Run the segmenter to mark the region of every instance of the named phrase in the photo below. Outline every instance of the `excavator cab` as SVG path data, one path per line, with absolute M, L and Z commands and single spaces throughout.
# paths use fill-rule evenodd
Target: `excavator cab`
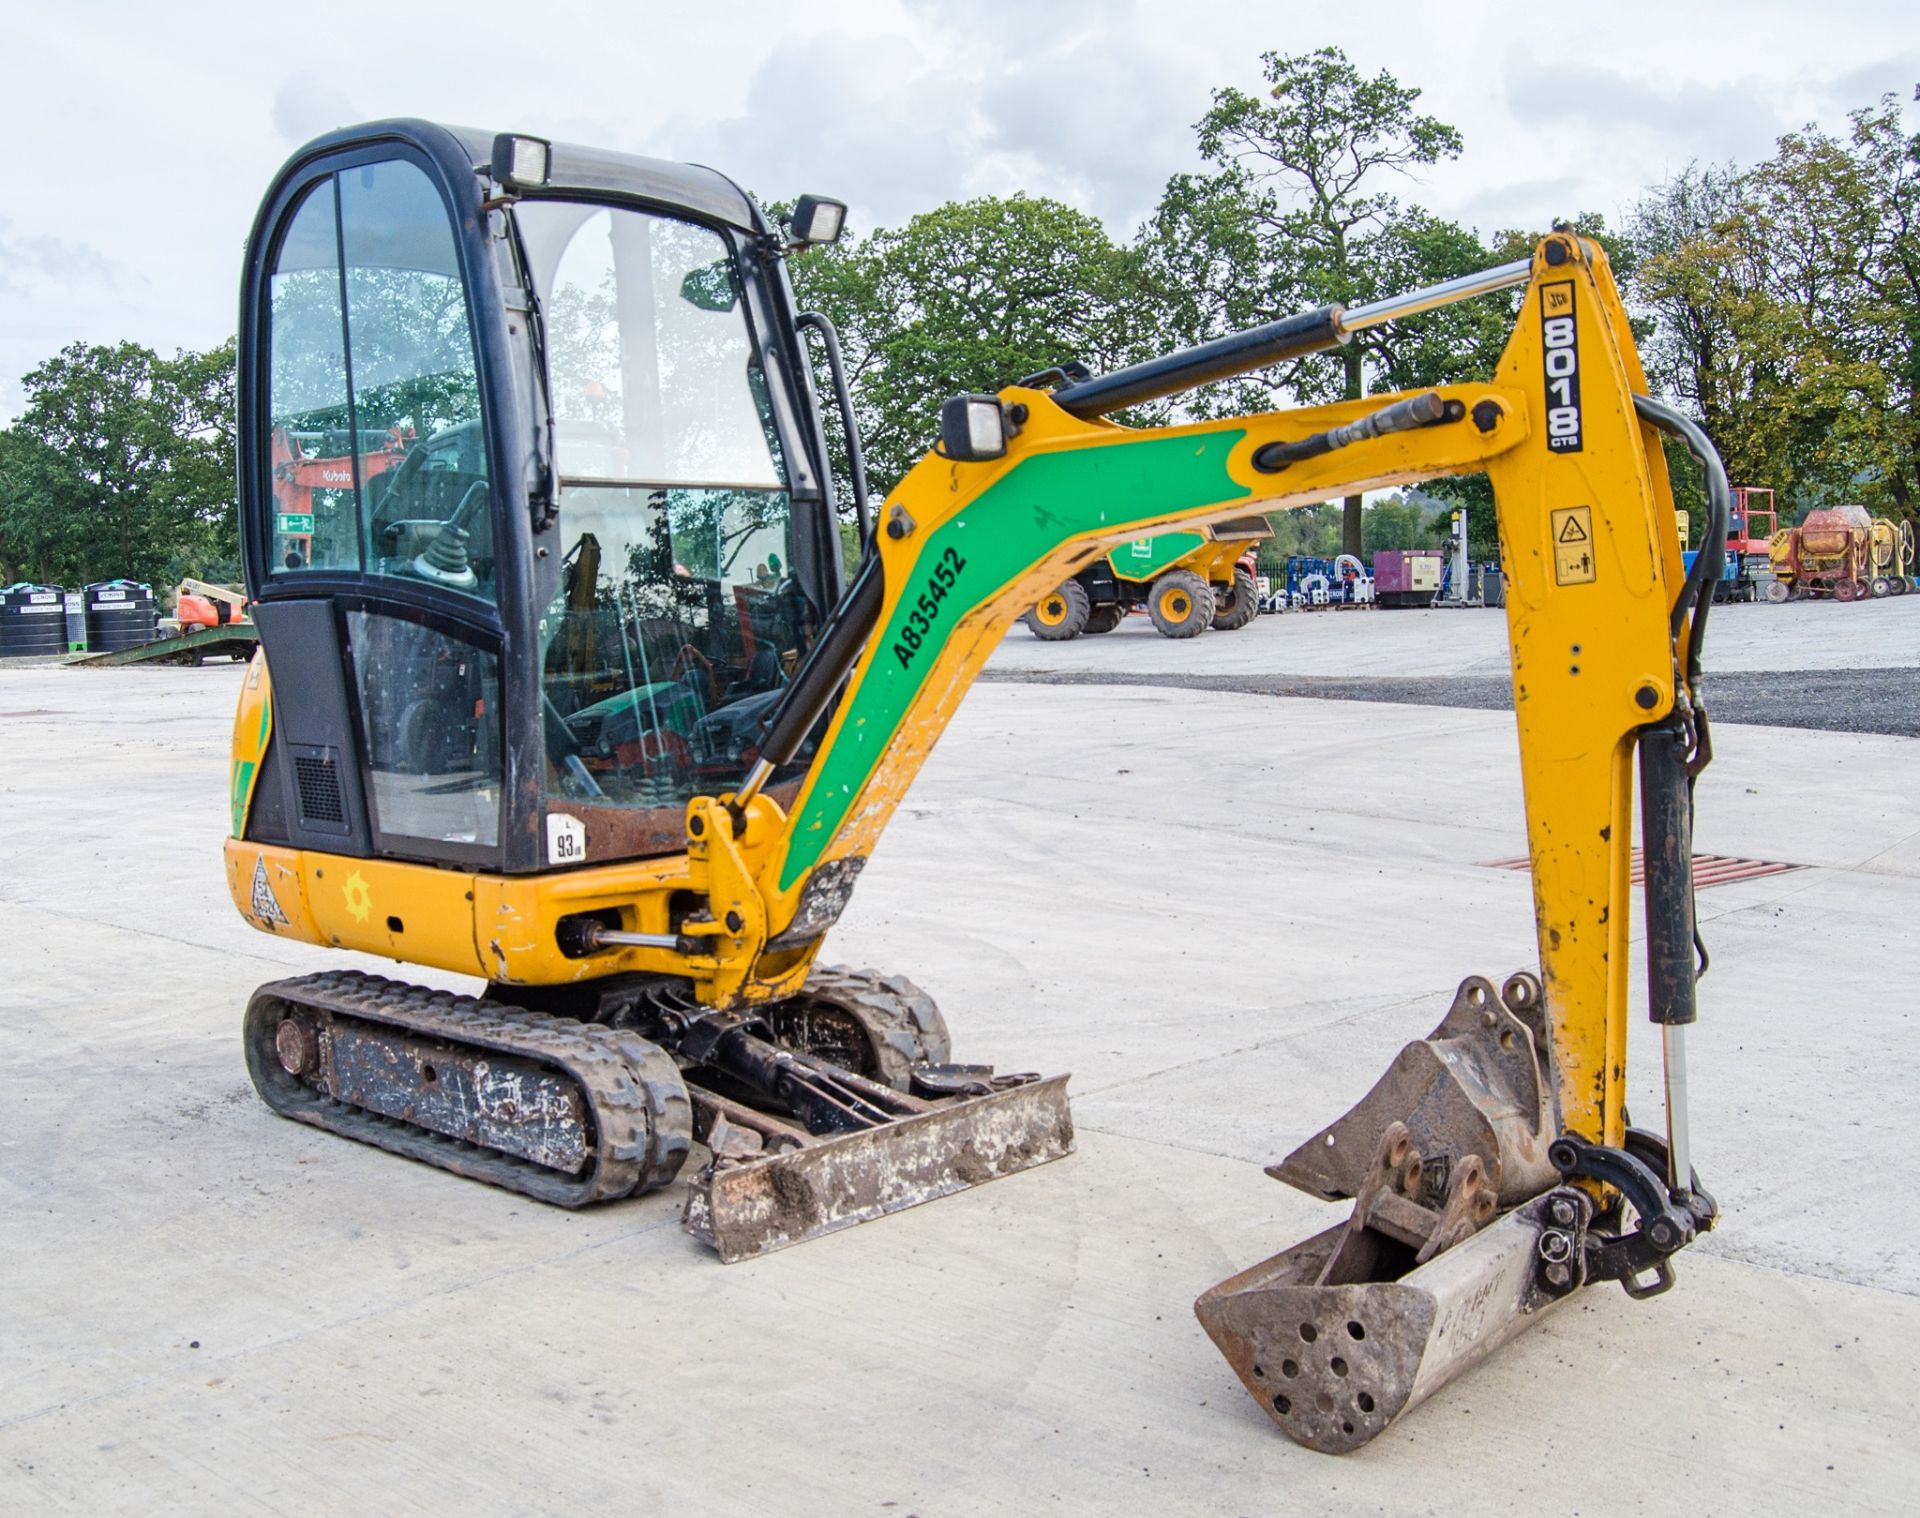
M 284 1115 L 567 1206 L 664 1186 L 701 1141 L 712 1158 L 689 1197 L 689 1226 L 731 1260 L 811 1236 L 1065 1154 L 1071 1140 L 1063 1083 L 952 1064 L 945 1024 L 926 994 L 901 977 L 814 967 L 817 930 L 753 955 L 754 1005 L 715 979 L 712 949 L 749 943 L 743 912 L 715 890 L 705 807 L 757 767 L 759 832 L 797 792 L 834 701 L 811 701 L 804 732 L 762 765 L 766 726 L 841 595 L 842 558 L 823 434 L 782 255 L 838 233 L 839 203 L 806 196 L 780 231 L 728 179 L 704 169 L 398 120 L 321 138 L 288 163 L 263 202 L 246 264 L 239 371 L 244 548 L 262 647 L 237 724 L 230 885 L 258 927 L 483 977 L 484 998 L 450 998 L 366 975 L 317 975 L 262 988 L 247 1015 L 246 1054 L 263 1097 Z
M 270 766 L 292 778 L 280 833 L 289 844 L 513 873 L 667 854 L 683 845 L 686 802 L 734 780 L 754 760 L 753 734 L 840 593 L 840 544 L 829 504 L 824 447 L 773 232 L 753 203 L 715 172 L 510 140 L 542 173 L 481 186 L 493 141 L 405 121 L 322 139 L 287 167 L 263 208 L 247 270 L 243 446 L 247 550 L 266 659 L 283 692 Z M 287 512 L 270 482 L 273 437 L 393 440 L 393 460 L 349 443 L 318 444 L 337 477 L 309 493 L 310 513 Z M 779 796 L 804 766 L 803 750 L 770 787 Z

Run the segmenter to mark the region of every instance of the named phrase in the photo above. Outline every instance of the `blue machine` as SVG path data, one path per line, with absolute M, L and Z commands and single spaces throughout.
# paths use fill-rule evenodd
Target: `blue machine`
M 1295 555 L 1288 558 L 1285 573 L 1285 591 L 1290 605 L 1313 604 L 1313 591 L 1317 586 L 1325 591 L 1325 604 L 1350 604 L 1359 599 L 1355 574 L 1336 558 Z
M 1733 599 L 1754 599 L 1751 582 L 1743 579 L 1742 569 L 1746 555 L 1729 549 L 1726 553 L 1719 582 L 1714 586 L 1713 597 L 1715 601 L 1723 602 Z M 1691 572 L 1700 550 L 1683 550 L 1682 558 L 1685 571 Z

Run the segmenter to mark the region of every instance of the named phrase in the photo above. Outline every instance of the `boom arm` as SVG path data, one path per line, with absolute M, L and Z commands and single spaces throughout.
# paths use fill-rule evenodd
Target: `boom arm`
M 817 938 L 1000 636 L 1035 597 L 1117 543 L 1152 532 L 1484 470 L 1493 482 L 1509 583 L 1508 618 L 1541 952 L 1564 1124 L 1606 1145 L 1622 1140 L 1633 753 L 1638 731 L 1672 716 L 1679 682 L 1670 623 L 1683 575 L 1663 453 L 1633 401 L 1646 385 L 1604 255 L 1593 245 L 1559 234 L 1536 250 L 1521 318 L 1492 382 L 1148 431 L 1073 416 L 1040 390 L 1009 388 L 1001 400 L 1024 423 L 1003 459 L 973 464 L 929 454 L 885 504 L 877 546 L 879 612 L 791 818 L 754 796 L 739 842 L 764 842 L 744 861 L 775 941 Z M 1310 451 L 1295 446 L 1386 413 L 1425 412 L 1438 420 Z

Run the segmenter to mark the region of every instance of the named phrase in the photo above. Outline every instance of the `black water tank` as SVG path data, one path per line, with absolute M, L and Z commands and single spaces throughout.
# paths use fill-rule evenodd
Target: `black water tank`
M 58 587 L 22 583 L 0 588 L 0 657 L 60 655 L 67 649 L 62 590 Z
M 85 621 L 89 651 L 113 651 L 136 647 L 155 640 L 158 633 L 158 611 L 149 585 L 122 579 L 91 584 L 85 590 Z

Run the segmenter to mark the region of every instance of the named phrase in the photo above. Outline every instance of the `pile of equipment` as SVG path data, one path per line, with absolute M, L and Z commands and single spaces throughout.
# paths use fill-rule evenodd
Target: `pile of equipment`
M 1288 557 L 1283 576 L 1275 582 L 1260 606 L 1263 612 L 1279 612 L 1374 604 L 1376 580 L 1358 557 L 1344 553 L 1330 558 L 1298 555 Z

